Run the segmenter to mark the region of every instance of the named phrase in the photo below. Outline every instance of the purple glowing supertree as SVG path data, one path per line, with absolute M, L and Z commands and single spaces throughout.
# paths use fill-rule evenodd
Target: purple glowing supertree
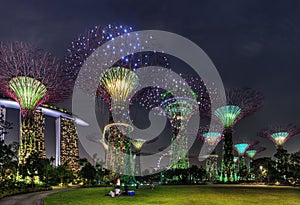
M 168 64 L 168 59 L 161 53 L 148 51 L 146 52 L 140 51 L 145 48 L 141 45 L 150 39 L 144 39 L 136 33 L 132 34 L 132 28 L 128 26 L 118 25 L 109 25 L 105 27 L 96 26 L 78 37 L 71 45 L 67 51 L 65 62 L 70 68 L 74 68 L 81 67 L 88 76 L 82 76 L 81 82 L 83 91 L 91 95 L 96 95 L 98 100 L 104 100 L 108 106 L 109 112 L 109 124 L 105 126 L 109 132 L 101 143 L 108 143 L 103 146 L 107 148 L 106 167 L 116 167 L 116 170 L 124 170 L 123 168 L 125 163 L 119 163 L 114 154 L 109 154 L 115 150 L 122 162 L 128 162 L 126 168 L 130 167 L 131 162 L 124 158 L 132 154 L 131 143 L 128 135 L 134 129 L 129 120 L 129 111 L 125 108 L 129 102 L 131 97 L 134 93 L 139 81 L 138 77 L 135 72 L 140 67 L 156 65 L 166 67 Z M 122 39 L 118 49 L 112 44 L 118 36 Z M 112 112 L 117 113 L 123 117 L 120 119 L 113 119 Z M 94 57 L 99 55 L 104 56 L 104 60 L 100 62 Z M 96 81 L 88 80 L 90 76 L 97 76 Z M 96 93 L 92 93 L 95 84 L 98 85 Z M 129 130 L 122 135 L 120 130 Z M 92 62 L 87 60 L 91 56 L 93 57 Z M 121 55 L 121 60 L 115 58 Z M 89 64 L 85 67 L 82 67 L 84 64 Z
M 277 151 L 274 156 L 276 159 L 276 170 L 278 174 L 278 176 L 277 180 L 282 183 L 287 181 L 288 170 L 289 164 L 289 155 L 288 151 L 283 148 L 284 145 L 287 140 L 300 133 L 300 126 L 298 125 L 293 124 L 290 124 L 286 125 L 279 125 L 268 128 L 269 129 L 264 129 L 258 133 L 259 136 L 270 140 L 276 145 L 277 149 Z
M 217 145 L 223 138 L 223 134 L 221 131 L 224 129 L 222 125 L 217 124 L 213 127 L 208 126 L 202 126 L 198 129 L 197 133 L 197 137 L 204 142 L 204 145 L 202 146 L 207 146 L 202 148 L 208 150 L 204 152 L 208 153 L 211 153 L 213 150 Z
M 261 92 L 259 92 L 250 88 L 245 88 L 243 89 L 238 88 L 226 90 L 227 105 L 222 107 L 217 108 L 214 112 L 216 119 L 225 127 L 223 132 L 224 136 L 223 147 L 222 173 L 220 180 L 224 182 L 231 181 L 235 181 L 234 176 L 233 148 L 232 137 L 232 130 L 234 126 L 239 120 L 244 118 L 249 115 L 253 114 L 256 111 L 263 106 L 263 100 L 264 98 Z M 217 96 L 212 100 L 218 100 Z
M 300 133 L 300 126 L 298 125 L 293 124 L 290 124 L 286 125 L 279 125 L 275 126 L 265 129 L 261 130 L 258 134 L 259 136 L 270 140 L 276 145 L 277 149 L 283 149 L 283 147 L 286 141 L 296 135 Z
M 60 61 L 50 54 L 27 43 L 15 42 L 11 43 L 0 43 L 0 92 L 13 99 L 19 103 L 22 115 L 22 120 L 21 125 L 19 162 L 23 163 L 26 157 L 33 151 L 40 151 L 36 144 L 36 140 L 34 135 L 35 127 L 33 118 L 35 109 L 40 105 L 44 103 L 50 103 L 62 101 L 68 97 L 72 93 L 75 74 L 62 65 Z

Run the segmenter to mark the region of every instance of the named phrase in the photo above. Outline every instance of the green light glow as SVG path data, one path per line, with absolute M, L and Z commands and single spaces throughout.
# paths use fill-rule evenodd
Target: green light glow
M 127 101 L 129 96 L 137 86 L 138 84 L 138 76 L 132 71 L 125 68 L 114 67 L 107 69 L 100 77 L 100 85 L 103 86 L 110 95 L 112 100 L 118 105 L 123 105 Z
M 141 139 L 136 139 L 132 141 L 132 143 L 135 148 L 137 152 L 139 152 L 146 141 L 147 140 Z
M 47 90 L 46 86 L 44 85 L 39 81 L 33 78 L 25 76 L 19 76 L 11 79 L 8 84 L 10 89 L 12 90 L 17 97 L 20 105 L 23 110 L 34 110 L 37 104 L 42 98 L 46 94 Z
M 257 152 L 257 150 L 247 150 L 246 152 L 249 158 L 252 159 L 254 158 Z
M 249 145 L 250 144 L 245 143 L 241 143 L 239 144 L 235 144 L 234 146 L 240 156 L 244 155 L 246 150 L 248 149 Z
M 230 105 L 226 106 L 223 106 L 215 110 L 215 114 L 219 119 L 222 123 L 225 128 L 231 128 L 233 125 L 235 121 L 240 114 L 241 113 L 241 109 L 237 106 Z
M 198 109 L 198 104 L 196 100 L 192 98 L 184 97 L 175 97 L 173 98 L 168 99 L 164 101 L 163 101 L 161 105 L 162 105 L 164 110 L 168 115 L 171 119 L 175 119 L 180 120 L 188 119 L 192 114 L 194 112 Z
M 287 138 L 289 135 L 289 133 L 287 132 L 279 132 L 271 134 L 271 136 L 274 140 L 276 144 L 276 145 L 281 146 L 286 142 Z
M 211 146 L 213 146 L 217 144 L 219 140 L 222 135 L 221 133 L 215 132 L 210 132 L 206 133 L 202 135 L 205 139 L 206 142 Z

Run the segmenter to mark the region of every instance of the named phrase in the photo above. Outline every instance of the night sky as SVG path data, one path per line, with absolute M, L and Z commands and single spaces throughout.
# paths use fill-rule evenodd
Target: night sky
M 263 128 L 276 124 L 300 123 L 300 97 L 299 93 L 300 87 L 299 77 L 300 73 L 300 1 L 263 1 L 259 0 L 239 1 L 168 1 L 119 1 L 113 0 L 67 1 L 35 1 L 31 0 L 21 1 L 10 0 L 1 2 L 0 13 L 0 41 L 22 41 L 31 42 L 39 47 L 52 53 L 62 59 L 66 49 L 74 38 L 88 29 L 96 25 L 106 25 L 111 23 L 129 25 L 133 26 L 134 30 L 163 30 L 176 33 L 193 41 L 205 51 L 214 63 L 222 78 L 225 87 L 250 87 L 263 92 L 265 99 L 265 104 L 263 108 L 253 115 L 240 121 L 235 128 L 234 139 L 257 139 L 261 141 L 260 145 L 268 148 L 260 156 L 272 156 L 275 151 L 275 147 L 271 141 L 257 137 L 257 132 Z M 54 120 L 49 118 L 46 122 L 46 138 L 49 145 L 54 139 Z M 299 151 L 300 135 L 298 135 L 288 141 L 284 147 L 291 152 Z M 13 138 L 17 135 L 18 129 L 16 125 L 8 137 Z M 8 120 L 16 121 L 13 116 L 17 119 L 17 111 L 8 111 L 12 114 Z M 65 103 L 59 104 L 69 109 L 70 103 Z M 54 152 L 54 148 L 47 148 L 49 153 Z

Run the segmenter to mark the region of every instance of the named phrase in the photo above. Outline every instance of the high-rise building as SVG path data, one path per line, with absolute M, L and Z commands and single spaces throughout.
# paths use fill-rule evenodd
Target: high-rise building
M 79 170 L 79 160 L 78 139 L 78 135 L 75 123 L 76 122 L 72 119 L 67 118 L 63 117 L 56 118 L 56 165 L 65 165 L 74 173 L 78 172 Z

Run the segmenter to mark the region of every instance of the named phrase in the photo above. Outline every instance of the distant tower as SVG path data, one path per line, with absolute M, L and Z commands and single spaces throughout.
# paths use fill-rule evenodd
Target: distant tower
M 78 139 L 78 135 L 75 123 L 73 119 L 66 118 L 62 117 L 56 118 L 56 165 L 66 165 L 73 173 L 77 173 L 79 170 L 79 160 Z
M 40 157 L 45 158 L 46 158 L 45 141 L 44 132 L 45 124 L 45 120 L 44 113 L 40 110 L 36 110 L 34 111 L 33 112 L 33 117 L 35 124 L 34 122 L 35 129 L 34 127 L 35 133 L 35 141 L 37 149 L 37 150 L 39 153 Z
M 5 122 L 6 118 L 6 108 L 3 106 L 1 106 L 0 109 L 0 122 Z M 5 139 L 5 132 L 4 131 L 6 130 L 0 130 L 2 131 L 1 134 L 0 139 L 3 140 Z M 3 127 L 0 127 L 0 129 L 3 129 Z

